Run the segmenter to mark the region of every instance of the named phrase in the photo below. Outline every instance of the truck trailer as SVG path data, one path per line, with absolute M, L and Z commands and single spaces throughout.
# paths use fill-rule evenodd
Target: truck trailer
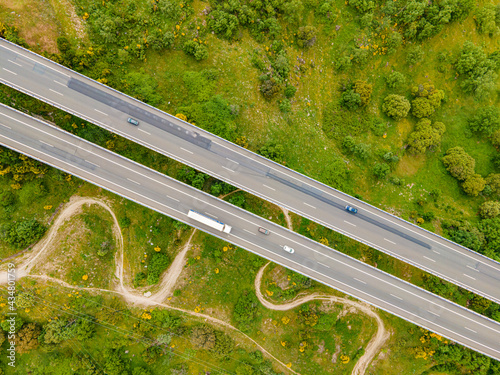
M 232 227 L 208 216 L 193 210 L 188 211 L 188 216 L 192 219 L 202 223 L 212 228 L 220 231 L 226 233 L 230 233 Z

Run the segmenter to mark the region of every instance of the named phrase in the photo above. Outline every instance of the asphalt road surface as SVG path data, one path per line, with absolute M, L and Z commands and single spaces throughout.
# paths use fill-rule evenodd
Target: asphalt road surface
M 496 359 L 500 360 L 500 324 L 359 261 L 214 197 L 137 163 L 102 148 L 46 123 L 33 118 L 4 105 L 0 105 L 0 144 L 72 174 L 149 208 L 174 218 L 305 275 L 400 317 Z M 190 208 L 232 226 L 231 232 L 227 234 L 192 220 L 187 215 Z M 267 228 L 271 234 L 265 235 L 257 231 L 259 227 Z M 284 245 L 295 248 L 293 255 L 283 250 Z
M 187 123 L 87 78 L 0 38 L 0 82 L 26 93 L 138 143 L 195 168 L 334 230 L 496 302 L 500 304 L 500 263 L 494 261 L 363 202 L 228 142 Z M 359 208 L 355 215 L 345 211 L 346 204 Z M 139 121 L 139 126 L 130 125 L 127 121 L 130 116 Z

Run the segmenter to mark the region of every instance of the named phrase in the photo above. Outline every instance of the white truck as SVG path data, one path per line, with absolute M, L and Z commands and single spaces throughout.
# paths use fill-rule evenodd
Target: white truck
M 193 210 L 188 211 L 188 217 L 192 219 L 202 223 L 210 227 L 225 233 L 230 233 L 232 227 L 208 216 L 200 213 Z

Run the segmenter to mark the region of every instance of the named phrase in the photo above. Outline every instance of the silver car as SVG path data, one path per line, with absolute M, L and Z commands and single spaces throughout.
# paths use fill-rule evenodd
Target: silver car
M 283 248 L 284 250 L 292 254 L 293 252 L 294 254 L 294 249 L 286 245 L 284 245 Z

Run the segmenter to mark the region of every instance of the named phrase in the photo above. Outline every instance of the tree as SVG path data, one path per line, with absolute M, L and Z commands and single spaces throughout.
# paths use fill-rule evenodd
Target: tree
M 154 50 L 159 51 L 164 49 L 169 48 L 173 45 L 174 39 L 175 37 L 173 33 L 169 31 L 167 32 L 163 32 L 159 29 L 155 29 L 148 35 L 147 40 L 148 45 Z
M 69 330 L 69 335 L 72 337 L 76 337 L 80 341 L 85 341 L 93 337 L 95 333 L 95 321 L 94 317 L 90 316 L 86 316 L 77 319 L 71 322 L 68 328 Z
M 498 76 L 496 72 L 500 64 L 495 57 L 497 54 L 493 53 L 488 57 L 481 46 L 475 46 L 471 41 L 466 41 L 463 46 L 458 59 L 455 65 L 456 70 L 458 74 L 464 77 L 461 83 L 462 89 L 467 93 L 471 93 L 475 95 L 477 99 L 483 99 L 491 94 L 496 89 L 496 80 Z
M 315 27 L 311 26 L 304 26 L 306 27 L 301 27 L 298 29 L 297 36 L 297 45 L 302 48 L 308 48 L 313 46 L 316 40 L 317 30 Z
M 422 61 L 424 56 L 424 54 L 423 50 L 421 46 L 415 46 L 408 51 L 406 58 L 407 63 L 410 65 L 414 65 Z
M 225 38 L 230 39 L 235 35 L 237 31 L 239 26 L 239 22 L 238 17 L 232 14 L 225 12 L 221 10 L 215 10 L 210 13 L 208 20 L 208 25 L 211 30 Z
M 484 219 L 491 219 L 497 217 L 500 213 L 500 202 L 496 201 L 486 201 L 480 206 L 479 211 L 479 215 Z
M 475 164 L 475 160 L 469 155 L 465 151 L 462 147 L 454 147 L 447 150 L 446 155 L 442 159 L 444 165 L 450 174 L 454 177 L 461 181 L 467 179 L 470 175 L 474 174 Z
M 417 153 L 424 153 L 430 148 L 438 146 L 441 142 L 441 138 L 446 129 L 444 124 L 440 122 L 436 122 L 432 125 L 430 120 L 424 118 L 419 121 L 416 125 L 414 131 L 409 135 L 408 142 L 410 152 Z
M 384 163 L 378 163 L 374 166 L 373 170 L 373 174 L 378 178 L 381 179 L 385 179 L 389 173 L 390 172 L 390 168 L 388 164 Z
M 490 187 L 493 193 L 500 193 L 500 174 L 491 174 L 486 178 L 486 182 Z
M 354 92 L 358 94 L 360 94 L 359 95 L 361 99 L 361 105 L 364 106 L 368 104 L 370 100 L 371 94 L 373 89 L 372 85 L 360 80 L 356 80 L 354 84 Z
M 41 333 L 41 329 L 37 324 L 33 323 L 28 323 L 19 330 L 17 334 L 17 342 L 16 348 L 20 354 L 25 353 L 37 348 L 39 343 L 38 338 Z
M 477 196 L 485 187 L 486 183 L 484 179 L 481 175 L 474 173 L 466 177 L 465 181 L 462 183 L 462 187 L 466 193 L 466 194 L 474 196 Z
M 388 53 L 391 54 L 396 52 L 396 51 L 401 45 L 403 39 L 402 35 L 398 32 L 395 31 L 391 33 L 387 39 L 387 43 Z
M 216 339 L 215 330 L 211 326 L 205 325 L 199 325 L 201 326 L 196 326 L 192 328 L 190 338 L 191 342 L 195 347 L 207 350 L 211 350 L 215 348 Z
M 43 339 L 46 344 L 58 344 L 67 339 L 70 338 L 70 332 L 68 329 L 68 323 L 66 319 L 60 318 L 62 319 L 54 319 L 50 321 L 44 326 L 44 330 Z
M 126 93 L 132 96 L 153 106 L 159 105 L 163 100 L 162 96 L 158 92 L 158 83 L 152 76 L 141 71 L 141 72 L 134 71 L 125 75 L 125 88 Z
M 427 98 L 421 97 L 417 97 L 419 98 L 414 99 L 411 104 L 412 108 L 412 114 L 416 117 L 418 118 L 429 117 L 434 113 L 435 109 Z
M 293 98 L 294 97 L 297 90 L 297 88 L 292 85 L 287 85 L 285 88 L 284 93 L 285 97 L 289 99 Z
M 388 116 L 398 120 L 406 117 L 410 109 L 410 103 L 404 96 L 393 94 L 389 94 L 384 100 L 382 107 L 383 112 L 385 112 Z
M 470 130 L 474 132 L 482 133 L 486 135 L 490 136 L 500 129 L 500 110 L 496 107 L 491 106 L 480 108 L 475 114 L 475 115 L 468 120 L 468 125 Z
M 157 8 L 166 19 L 175 20 L 173 21 L 178 20 L 181 14 L 181 9 L 178 4 L 178 3 L 172 0 L 157 0 Z
M 394 89 L 400 89 L 406 83 L 406 79 L 404 75 L 401 73 L 396 71 L 392 71 L 387 77 L 386 75 L 386 83 L 389 88 Z

